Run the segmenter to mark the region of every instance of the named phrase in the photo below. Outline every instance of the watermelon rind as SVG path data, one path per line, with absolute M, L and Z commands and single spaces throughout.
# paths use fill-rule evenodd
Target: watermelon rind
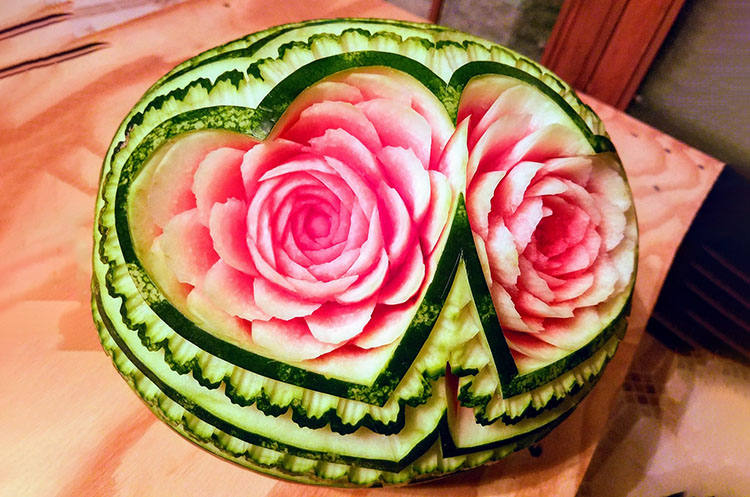
M 517 79 L 552 101 L 594 153 L 615 152 L 599 118 L 575 95 L 570 86 L 536 63 L 490 42 L 442 27 L 396 21 L 341 19 L 273 27 L 208 51 L 177 66 L 148 90 L 122 123 L 106 155 L 96 210 L 93 289 L 95 319 L 102 343 L 118 370 L 154 413 L 191 441 L 233 462 L 289 480 L 344 486 L 363 486 L 407 483 L 473 467 L 505 456 L 535 442 L 563 420 L 597 382 L 624 333 L 635 277 L 586 344 L 535 370 L 519 372 L 501 330 L 469 225 L 462 192 L 453 201 L 449 221 L 436 250 L 440 257 L 434 278 L 413 321 L 401 339 L 383 350 L 389 355 L 381 370 L 362 369 L 359 377 L 337 377 L 334 369 L 289 363 L 260 355 L 224 337 L 204 331 L 175 307 L 144 267 L 132 242 L 128 206 L 129 188 L 150 157 L 164 144 L 196 130 L 220 130 L 242 133 L 263 141 L 294 99 L 311 84 L 342 71 L 366 67 L 385 67 L 411 76 L 438 99 L 455 126 L 462 90 L 473 77 L 491 74 Z M 447 411 L 444 382 L 448 370 L 459 377 L 457 399 L 463 431 Z
M 538 387 L 530 391 L 506 398 L 502 396 L 497 379 L 497 372 L 489 361 L 486 368 L 472 376 L 460 376 L 458 383 L 459 389 L 457 398 L 462 406 L 474 408 L 477 424 L 488 425 L 498 420 L 506 424 L 515 424 L 527 418 L 537 416 L 561 403 L 568 395 L 575 394 L 597 381 L 605 367 L 616 351 L 622 336 L 619 334 L 612 337 L 590 357 L 578 365 L 559 376 L 553 381 Z M 625 322 L 621 320 L 623 333 Z
M 99 312 L 101 298 L 95 290 L 94 315 L 100 339 L 105 350 L 111 357 L 116 368 L 134 391 L 144 400 L 149 409 L 173 429 L 197 445 L 238 465 L 291 481 L 344 487 L 393 485 L 419 481 L 475 467 L 490 461 L 501 459 L 536 442 L 566 417 L 572 409 L 558 413 L 553 422 L 521 435 L 487 443 L 477 450 L 457 447 L 450 437 L 445 416 L 441 416 L 437 427 L 425 437 L 407 457 L 395 463 L 362 458 L 355 460 L 343 460 L 334 454 L 303 452 L 291 452 L 252 443 L 239 437 L 230 425 L 226 431 L 192 413 L 193 403 L 153 381 L 153 372 L 142 363 L 139 367 L 130 360 L 136 356 L 112 337 L 118 334 Z

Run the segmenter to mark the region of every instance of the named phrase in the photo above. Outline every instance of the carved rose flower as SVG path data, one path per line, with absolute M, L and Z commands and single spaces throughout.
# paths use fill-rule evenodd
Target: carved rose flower
M 440 157 L 453 128 L 439 103 L 414 81 L 393 71 L 371 69 L 341 74 L 309 88 L 291 105 L 265 142 L 230 146 L 198 147 L 199 155 L 192 154 L 181 202 L 175 202 L 180 189 L 161 181 L 158 168 L 153 177 L 149 211 L 167 213 L 153 216 L 156 235 L 148 257 L 161 262 L 186 294 L 187 308 L 232 317 L 247 329 L 254 343 L 275 357 L 296 361 L 315 358 L 345 346 L 372 348 L 393 342 L 404 332 L 434 271 L 436 246 L 448 220 L 455 189 L 440 168 Z
M 623 294 L 630 283 L 634 262 L 635 219 L 627 186 L 620 174 L 620 167 L 613 153 L 596 154 L 561 113 L 544 113 L 544 105 L 526 85 L 516 82 L 509 86 L 507 79 L 485 77 L 476 81 L 475 85 L 485 85 L 494 94 L 482 101 L 462 102 L 459 118 L 471 116 L 469 178 L 467 193 L 467 208 L 478 249 L 505 337 L 519 365 L 549 362 L 582 345 L 598 331 L 611 303 Z

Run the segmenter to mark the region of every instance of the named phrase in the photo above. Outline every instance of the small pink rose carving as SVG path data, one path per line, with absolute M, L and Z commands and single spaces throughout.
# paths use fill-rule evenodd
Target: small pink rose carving
M 486 97 L 490 88 L 496 93 L 492 98 L 462 102 L 458 118 L 471 117 L 469 140 L 470 153 L 467 209 L 478 251 L 505 337 L 521 370 L 534 369 L 555 360 L 584 344 L 601 330 L 602 318 L 611 310 L 608 306 L 626 293 L 633 272 L 636 229 L 630 194 L 621 173 L 621 167 L 613 153 L 596 154 L 562 113 L 538 113 L 545 102 L 534 102 L 534 91 L 525 85 L 500 78 L 494 84 L 489 77 L 476 81 L 486 90 L 481 94 Z M 538 109 L 534 115 L 517 102 Z

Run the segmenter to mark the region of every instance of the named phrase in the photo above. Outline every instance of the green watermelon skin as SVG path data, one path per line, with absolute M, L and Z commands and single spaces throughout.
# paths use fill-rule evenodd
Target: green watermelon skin
M 123 121 L 105 158 L 97 205 L 92 308 L 102 344 L 124 378 L 157 416 L 190 441 L 228 460 L 282 479 L 335 486 L 377 486 L 421 481 L 493 461 L 534 443 L 565 419 L 598 380 L 624 334 L 636 270 L 637 230 L 632 200 L 621 165 L 601 122 L 565 83 L 534 62 L 487 41 L 439 26 L 366 19 L 337 19 L 274 27 L 206 52 L 177 66 L 148 90 Z M 313 261 L 322 240 L 345 232 L 365 242 L 335 242 L 358 251 L 346 263 L 344 249 L 322 265 Z M 288 219 L 306 219 L 267 234 L 262 223 L 281 215 L 286 200 Z M 251 207 L 264 187 L 276 201 L 268 218 Z M 570 219 L 563 230 L 528 215 L 534 204 L 543 217 Z M 245 238 L 246 221 L 251 230 L 251 253 L 234 241 Z M 352 204 L 366 214 L 327 214 L 340 207 L 350 213 Z M 310 270 L 316 271 L 317 285 L 304 283 Z M 523 169 L 543 172 L 521 181 Z M 530 243 L 522 233 L 536 229 Z M 277 278 L 281 266 L 293 272 Z

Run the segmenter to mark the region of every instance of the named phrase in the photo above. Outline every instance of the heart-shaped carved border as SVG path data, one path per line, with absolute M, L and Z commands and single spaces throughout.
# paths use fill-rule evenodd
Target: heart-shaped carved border
M 409 58 L 385 52 L 358 52 L 316 60 L 306 65 L 304 71 L 297 71 L 285 79 L 267 95 L 255 110 L 232 107 L 194 110 L 180 115 L 153 130 L 130 156 L 120 178 L 133 174 L 133 165 L 148 154 L 149 145 L 170 138 L 173 134 L 197 128 L 229 129 L 250 134 L 259 139 L 265 137 L 288 105 L 288 96 L 297 94 L 312 83 L 310 73 L 317 74 L 320 78 L 347 69 L 372 65 L 389 65 L 419 78 L 444 104 L 449 113 L 454 117 L 461 89 L 472 76 L 493 73 L 509 75 L 536 86 L 570 114 L 597 151 L 611 150 L 611 144 L 605 136 L 594 135 L 574 110 L 553 90 L 535 78 L 516 68 L 495 62 L 472 62 L 457 70 L 447 85 L 427 67 Z M 412 363 L 431 330 L 455 272 L 457 262 L 461 257 L 474 275 L 470 280 L 485 331 L 489 341 L 496 363 L 504 365 L 498 370 L 504 395 L 510 396 L 530 390 L 587 358 L 615 332 L 615 327 L 609 327 L 595 340 L 566 360 L 548 366 L 538 373 L 519 376 L 502 336 L 483 278 L 478 260 L 473 260 L 473 244 L 468 223 L 461 229 L 463 207 L 459 206 L 450 237 L 461 242 L 449 242 L 448 246 L 465 247 L 452 253 L 444 253 L 434 281 L 428 293 L 428 297 L 437 297 L 436 304 L 424 306 L 426 314 L 418 333 L 409 333 L 398 348 L 394 368 L 382 374 L 371 386 L 353 385 L 300 369 L 292 370 L 296 382 L 303 386 L 347 398 L 352 398 L 382 406 Z M 127 195 L 127 183 L 121 180 L 116 199 L 116 225 L 129 271 L 153 310 L 184 337 L 202 349 L 248 370 L 262 370 L 264 375 L 281 380 L 289 375 L 288 364 L 273 371 L 275 362 L 224 342 L 201 330 L 177 312 L 159 295 L 145 273 L 139 270 L 137 259 L 128 240 L 127 213 L 121 208 Z

